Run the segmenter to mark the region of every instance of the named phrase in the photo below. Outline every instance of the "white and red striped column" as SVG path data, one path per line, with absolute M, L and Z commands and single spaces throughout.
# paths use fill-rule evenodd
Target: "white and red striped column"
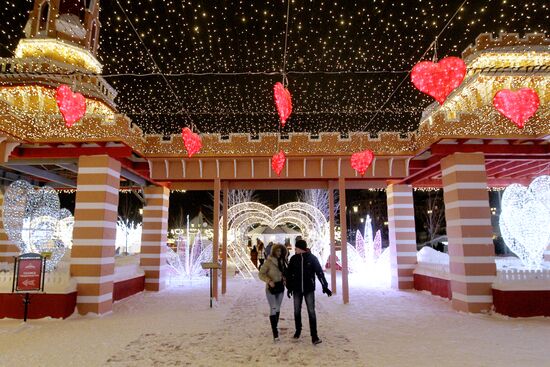
M 146 204 L 143 209 L 143 223 L 140 261 L 141 267 L 145 273 L 145 289 L 149 291 L 160 291 L 165 288 L 166 284 L 167 269 L 166 264 L 166 250 L 168 230 L 168 222 L 169 200 L 170 191 L 167 187 L 153 186 L 149 186 L 144 189 Z
M 4 262 L 7 263 L 14 263 L 14 258 L 20 254 L 18 247 L 10 241 L 4 229 L 3 220 L 3 204 L 4 198 L 3 193 L 0 193 L 0 263 Z
M 399 289 L 411 289 L 414 287 L 413 274 L 417 261 L 417 250 L 412 186 L 408 185 L 389 184 L 387 188 L 388 220 L 390 249 L 392 282 L 392 287 Z
M 456 153 L 444 158 L 441 162 L 448 240 L 448 249 L 450 257 L 450 271 L 453 308 L 460 311 L 477 313 L 490 310 L 492 306 L 492 284 L 496 275 L 496 268 L 494 257 L 493 232 L 491 222 L 491 216 L 484 155 L 480 153 Z
M 73 245 L 71 253 L 71 276 L 77 280 L 77 307 L 80 314 L 94 313 L 99 314 L 109 313 L 112 309 L 112 302 L 115 246 L 121 163 L 105 155 L 97 156 L 80 156 L 79 162 L 75 211 L 75 221 L 73 235 Z

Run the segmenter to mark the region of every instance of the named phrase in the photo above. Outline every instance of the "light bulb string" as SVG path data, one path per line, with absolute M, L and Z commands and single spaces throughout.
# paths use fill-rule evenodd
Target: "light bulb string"
M 435 37 L 434 41 L 432 41 L 428 47 L 420 57 L 419 61 L 423 59 L 434 46 L 437 47 L 437 41 L 461 10 L 468 0 L 464 0 L 444 26 L 441 30 Z M 400 82 L 390 95 L 384 102 L 371 119 L 367 123 L 363 128 L 362 131 L 365 131 L 372 123 L 381 111 L 389 102 L 405 82 L 405 81 L 409 79 L 412 69 L 407 72 L 407 74 Z M 436 57 L 435 52 L 433 57 Z
M 290 12 L 290 4 L 291 0 L 287 0 L 287 4 L 285 24 L 284 46 L 283 53 L 283 63 L 281 72 L 283 88 L 287 88 L 289 84 L 286 72 L 287 59 L 288 53 L 288 42 L 289 28 L 290 18 L 289 20 Z M 278 126 L 278 136 L 276 144 L 276 153 L 279 153 L 280 145 L 280 141 L 282 137 L 282 125 L 280 120 Z
M 160 72 L 142 73 L 112 73 L 100 74 L 91 72 L 76 71 L 66 72 L 48 72 L 32 71 L 20 72 L 6 71 L 3 73 L 10 73 L 25 76 L 65 77 L 101 77 L 107 79 L 112 78 L 133 77 L 137 78 L 156 77 L 176 78 L 191 77 L 213 77 L 236 76 L 240 77 L 245 76 L 284 76 L 281 71 L 234 72 L 200 72 L 178 73 L 164 73 Z M 288 75 L 357 75 L 380 74 L 406 74 L 410 72 L 406 70 L 359 70 L 325 71 L 321 70 L 305 71 L 289 71 L 284 72 L 285 82 L 288 86 Z M 467 70 L 470 73 L 505 72 L 503 73 L 522 71 L 522 70 L 535 73 L 542 72 L 546 72 L 550 69 L 550 65 L 533 65 L 529 66 L 503 67 L 468 67 Z
M 163 73 L 149 49 L 145 44 L 142 39 L 139 33 L 135 27 L 133 23 L 128 16 L 127 13 L 120 3 L 120 1 L 116 0 L 116 3 L 123 13 L 140 42 L 144 48 L 147 54 L 153 63 L 154 66 L 162 77 L 172 94 L 180 106 L 180 111 L 183 111 L 189 122 L 191 126 L 192 131 L 196 131 L 200 133 L 197 127 L 194 123 L 192 118 L 188 111 L 184 106 L 182 102 L 177 94 L 174 90 L 171 84 Z
M 287 0 L 287 5 L 286 20 L 285 31 L 284 44 L 283 57 L 282 76 L 283 86 L 285 87 L 288 85 L 288 81 L 286 75 L 287 54 L 288 52 L 288 42 L 289 26 L 290 4 L 291 0 Z

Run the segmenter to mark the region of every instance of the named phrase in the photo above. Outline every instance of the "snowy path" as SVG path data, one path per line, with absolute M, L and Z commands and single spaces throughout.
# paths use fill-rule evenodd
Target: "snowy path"
M 343 334 L 343 330 L 321 305 L 317 306 L 320 329 L 325 342 L 317 346 L 310 345 L 309 328 L 305 327 L 303 336 L 298 342 L 292 339 L 294 328 L 292 304 L 288 297 L 283 301 L 282 318 L 280 328 L 281 343 L 273 344 L 268 317 L 268 308 L 264 290 L 261 283 L 257 282 L 249 285 L 241 294 L 225 318 L 212 333 L 163 333 L 145 334 L 129 344 L 120 353 L 109 359 L 109 366 L 155 366 L 159 365 L 178 366 L 267 366 L 271 365 L 298 366 L 314 365 L 319 367 L 334 366 L 334 361 L 338 361 L 341 366 L 359 366 L 358 353 L 350 349 L 349 341 Z M 307 312 L 304 304 L 303 317 L 307 324 Z
M 342 305 L 340 296 L 329 298 L 319 293 L 317 297 L 319 332 L 324 344 L 312 346 L 308 335 L 306 309 L 303 310 L 304 334 L 299 342 L 292 341 L 293 321 L 291 302 L 286 297 L 283 303 L 280 344 L 273 344 L 267 316 L 268 308 L 261 282 L 236 280 L 229 282 L 229 292 L 213 310 L 208 308 L 208 282 L 203 282 L 172 288 L 158 294 L 150 293 L 141 294 L 114 304 L 114 313 L 100 317 L 84 317 L 74 316 L 67 320 L 35 320 L 24 326 L 19 320 L 0 320 L 0 366 L 107 366 L 111 367 L 142 366 L 314 366 L 436 366 L 440 367 L 531 366 L 550 366 L 550 318 L 508 319 L 498 315 L 468 315 L 454 312 L 447 301 L 414 291 L 404 292 L 381 288 L 366 288 L 351 280 L 351 305 Z

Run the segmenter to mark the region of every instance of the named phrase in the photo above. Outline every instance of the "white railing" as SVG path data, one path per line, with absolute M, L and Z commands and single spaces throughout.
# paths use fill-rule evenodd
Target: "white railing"
M 546 262 L 541 269 L 533 270 L 523 268 L 520 260 L 514 257 L 497 257 L 495 260 L 497 270 L 497 274 L 492 288 L 503 290 L 550 290 L 550 264 Z M 450 279 L 449 268 L 449 258 L 447 254 L 437 252 L 430 248 L 424 248 L 417 254 L 418 263 L 415 269 L 414 273 L 444 279 Z
M 528 269 L 508 269 L 504 270 L 498 270 L 496 282 L 505 282 L 528 281 L 545 281 L 550 283 L 550 269 L 526 270 Z

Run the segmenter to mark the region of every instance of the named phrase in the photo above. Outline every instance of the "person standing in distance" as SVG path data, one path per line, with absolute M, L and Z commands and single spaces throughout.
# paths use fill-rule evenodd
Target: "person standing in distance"
M 322 286 L 323 292 L 329 297 L 333 295 L 330 290 L 322 268 L 317 258 L 308 249 L 306 240 L 298 239 L 295 244 L 295 253 L 290 260 L 286 273 L 286 277 L 288 292 L 288 298 L 293 297 L 294 303 L 295 330 L 294 339 L 300 339 L 302 327 L 301 315 L 302 303 L 305 298 L 308 313 L 312 343 L 315 345 L 322 342 L 318 336 L 317 327 L 317 322 L 315 310 L 315 275 L 318 278 Z

